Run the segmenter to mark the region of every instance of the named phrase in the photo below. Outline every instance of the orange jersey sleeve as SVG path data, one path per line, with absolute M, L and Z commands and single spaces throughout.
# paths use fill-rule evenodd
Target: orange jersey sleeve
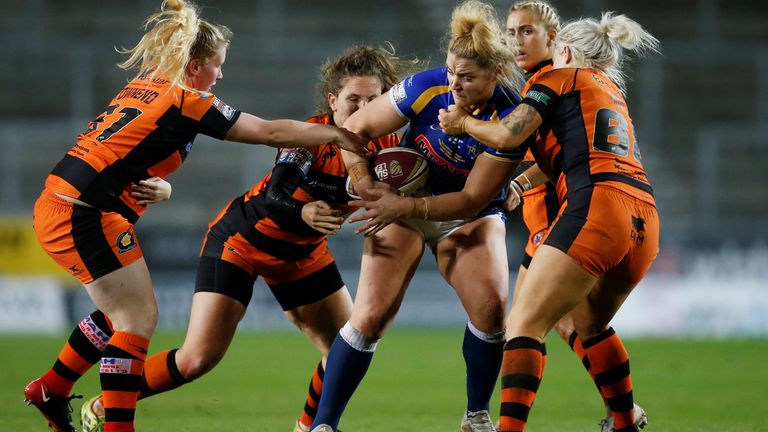
M 598 182 L 609 182 L 612 186 L 653 203 L 652 190 L 641 162 L 641 155 L 625 100 L 617 87 L 601 72 L 591 69 L 562 68 L 543 73 L 533 81 L 522 103 L 532 106 L 542 117 L 543 123 L 539 130 L 543 139 L 537 140 L 533 153 L 539 165 L 551 178 L 557 180 L 560 199 L 564 199 L 567 191 L 577 191 Z

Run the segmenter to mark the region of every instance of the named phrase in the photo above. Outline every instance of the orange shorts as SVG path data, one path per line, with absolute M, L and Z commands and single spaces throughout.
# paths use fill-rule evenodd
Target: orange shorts
M 522 205 L 522 215 L 523 221 L 529 233 L 527 242 L 525 248 L 525 255 L 522 264 L 526 269 L 537 247 L 542 243 L 548 229 L 557 216 L 560 206 L 554 187 L 548 184 L 546 188 L 538 188 L 524 194 Z
M 247 305 L 252 295 L 253 284 L 260 275 L 285 311 L 323 299 L 344 285 L 324 237 L 318 244 L 302 245 L 267 236 L 253 228 L 253 222 L 244 218 L 239 206 L 242 200 L 238 198 L 231 203 L 209 224 L 209 230 L 201 250 L 196 286 L 196 292 L 215 292 L 227 295 Z
M 567 203 L 552 226 L 545 240 L 545 244 L 558 248 L 580 263 L 582 267 L 596 277 L 607 276 L 634 284 L 641 280 L 657 256 L 659 249 L 659 220 L 655 205 L 639 199 L 606 184 L 596 184 L 593 189 L 587 189 L 569 195 Z
M 33 226 L 40 244 L 47 253 L 63 268 L 83 283 L 87 284 L 105 275 L 134 262 L 144 256 L 135 234 L 133 225 L 120 214 L 112 212 L 103 212 L 97 209 L 73 204 L 61 199 L 48 189 L 44 189 L 34 206 Z

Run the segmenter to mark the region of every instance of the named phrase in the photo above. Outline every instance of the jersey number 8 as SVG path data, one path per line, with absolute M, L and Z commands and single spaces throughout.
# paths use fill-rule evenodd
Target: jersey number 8
M 628 123 L 624 116 L 612 109 L 602 108 L 597 111 L 596 115 L 593 142 L 593 147 L 595 150 L 607 152 L 622 156 L 627 156 L 630 142 L 628 132 Z M 641 158 L 638 143 L 633 139 L 634 144 L 633 149 L 633 155 L 636 160 L 640 162 Z

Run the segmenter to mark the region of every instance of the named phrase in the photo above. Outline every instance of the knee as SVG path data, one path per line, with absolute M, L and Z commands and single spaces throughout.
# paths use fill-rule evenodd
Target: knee
M 478 302 L 468 306 L 467 311 L 470 320 L 477 329 L 486 333 L 494 333 L 502 331 L 504 327 L 504 320 L 507 297 L 501 295 L 487 296 L 482 302 Z
M 568 342 L 572 334 L 575 330 L 574 323 L 569 313 L 563 317 L 555 324 L 554 329 L 562 339 Z
M 381 318 L 372 316 L 362 316 L 350 321 L 354 328 L 367 337 L 381 339 L 386 331 L 386 325 Z
M 176 364 L 180 373 L 188 382 L 198 378 L 213 369 L 223 357 L 223 353 L 214 352 L 202 350 L 186 350 L 182 347 L 176 354 Z
M 158 309 L 156 303 L 152 303 L 140 308 L 136 308 L 126 312 L 119 311 L 108 314 L 114 331 L 121 331 L 139 335 L 148 339 L 151 337 L 155 330 L 158 322 Z

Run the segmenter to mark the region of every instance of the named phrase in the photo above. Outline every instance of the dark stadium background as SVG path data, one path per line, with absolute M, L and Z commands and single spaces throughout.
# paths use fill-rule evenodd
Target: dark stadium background
M 662 222 L 662 251 L 651 273 L 653 287 L 687 287 L 735 276 L 758 284 L 764 282 L 768 265 L 768 63 L 768 3 L 756 0 L 723 1 L 711 0 L 650 1 L 562 0 L 553 2 L 563 17 L 595 16 L 602 10 L 615 10 L 635 18 L 661 40 L 662 55 L 631 63 L 628 100 L 646 165 L 657 197 Z M 0 2 L 0 89 L 0 255 L 16 256 L 14 247 L 34 247 L 34 241 L 19 245 L 13 227 L 28 228 L 33 203 L 47 175 L 89 120 L 97 116 L 130 75 L 115 66 L 122 58 L 114 48 L 131 46 L 139 40 L 141 21 L 160 6 L 160 0 L 127 1 L 101 0 Z M 320 63 L 355 44 L 393 44 L 399 56 L 428 59 L 433 66 L 443 63 L 442 42 L 454 2 L 438 0 L 353 1 L 263 0 L 202 1 L 204 18 L 230 26 L 235 35 L 216 94 L 230 105 L 266 118 L 305 118 L 312 115 L 319 99 L 315 91 Z M 202 136 L 198 138 L 184 168 L 169 178 L 175 189 L 172 200 L 156 205 L 136 226 L 161 299 L 162 326 L 183 327 L 197 252 L 207 223 L 228 200 L 242 193 L 269 170 L 275 150 L 218 142 Z M 401 322 L 420 324 L 459 322 L 464 318 L 453 293 L 438 279 L 431 254 L 427 254 L 407 299 Z M 331 244 L 349 286 L 354 290 L 362 240 L 347 227 Z M 267 290 L 258 287 L 252 309 L 258 310 L 255 326 L 285 326 L 285 322 Z M 518 214 L 510 216 L 508 240 L 510 269 L 517 268 L 524 238 Z M 67 291 L 68 319 L 76 319 L 92 306 L 82 290 Z M 26 267 L 0 264 L 0 275 L 34 274 L 39 263 L 26 262 Z M 752 334 L 768 335 L 768 322 L 746 323 Z M 512 1 L 492 1 L 503 18 Z M 762 314 L 768 302 L 764 294 L 756 299 L 760 309 L 749 313 Z M 689 314 L 707 316 L 710 303 Z M 430 305 L 426 313 L 420 305 Z

